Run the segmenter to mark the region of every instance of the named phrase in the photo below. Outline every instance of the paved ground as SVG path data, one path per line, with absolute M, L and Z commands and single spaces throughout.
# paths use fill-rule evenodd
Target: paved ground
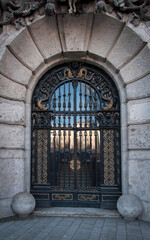
M 22 240 L 150 240 L 150 223 L 141 221 L 128 222 L 121 218 L 112 218 L 76 217 L 46 217 L 33 216 L 25 218 L 11 218 L 6 220 L 0 220 L 0 240 L 15 240 L 13 239 Z

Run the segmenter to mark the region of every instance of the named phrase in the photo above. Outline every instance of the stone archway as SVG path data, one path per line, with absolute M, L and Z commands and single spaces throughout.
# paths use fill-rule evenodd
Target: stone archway
M 32 23 L 26 28 L 17 33 L 13 33 L 8 36 L 4 33 L 2 37 L 4 41 L 1 47 L 1 51 L 2 55 L 0 65 L 1 90 L 2 114 L 1 122 L 2 126 L 1 131 L 1 153 L 2 159 L 0 163 L 2 172 L 1 177 L 2 186 L 0 203 L 3 208 L 2 216 L 8 216 L 12 214 L 10 206 L 12 197 L 18 192 L 30 189 L 30 133 L 31 127 L 30 118 L 31 98 L 34 87 L 40 78 L 46 71 L 59 63 L 80 59 L 82 61 L 89 62 L 96 66 L 102 66 L 114 80 L 119 90 L 121 102 L 122 124 L 122 185 L 123 193 L 129 192 L 138 195 L 144 204 L 144 213 L 143 218 L 149 218 L 148 208 L 150 207 L 147 182 L 149 177 L 149 140 L 148 131 L 150 126 L 148 113 L 149 105 L 149 80 L 150 76 L 149 67 L 150 58 L 149 45 L 144 41 L 148 39 L 146 32 L 140 37 L 131 26 L 126 26 L 122 23 L 114 18 L 103 14 L 95 16 L 91 14 L 83 14 L 77 18 L 69 15 L 48 18 L 42 17 Z M 141 26 L 141 33 L 145 27 Z M 7 179 L 3 177 L 7 175 Z M 141 182 L 140 178 L 144 179 Z

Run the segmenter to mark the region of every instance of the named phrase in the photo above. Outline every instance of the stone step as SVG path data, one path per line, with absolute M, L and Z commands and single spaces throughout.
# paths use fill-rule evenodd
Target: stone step
M 53 207 L 49 208 L 36 208 L 34 212 L 33 211 L 33 215 L 40 216 L 46 216 L 53 217 L 51 216 L 68 217 L 104 217 L 120 217 L 120 215 L 117 210 L 100 209 L 98 208 L 87 208 L 69 207 Z

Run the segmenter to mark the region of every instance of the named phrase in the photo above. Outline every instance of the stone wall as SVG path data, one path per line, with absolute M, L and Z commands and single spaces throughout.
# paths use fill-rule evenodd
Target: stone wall
M 0 52 L 1 57 L 0 62 L 0 121 L 1 125 L 0 132 L 0 208 L 0 217 L 4 217 L 13 215 L 11 208 L 11 201 L 13 196 L 17 193 L 23 191 L 30 191 L 30 158 L 31 114 L 31 99 L 34 88 L 41 76 L 49 69 L 59 64 L 67 61 L 78 60 L 89 62 L 104 69 L 112 78 L 118 87 L 121 103 L 121 125 L 122 169 L 122 187 L 123 193 L 132 193 L 138 196 L 142 201 L 144 208 L 144 212 L 141 218 L 146 220 L 150 220 L 150 130 L 150 47 L 149 36 L 146 31 L 145 25 L 141 23 L 137 29 L 110 16 L 101 14 L 95 15 L 88 13 L 76 17 L 68 14 L 49 17 L 38 17 L 25 28 L 23 28 L 18 31 L 9 26 L 5 27 L 3 33 L 0 38 L 1 45 Z

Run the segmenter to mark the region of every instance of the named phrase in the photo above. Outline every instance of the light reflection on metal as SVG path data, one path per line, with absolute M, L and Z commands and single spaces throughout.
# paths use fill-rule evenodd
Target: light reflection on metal
M 70 161 L 70 167 L 74 172 L 75 168 L 75 163 L 74 159 Z M 78 171 L 81 167 L 81 164 L 79 160 L 77 160 L 76 163 L 76 168 Z

